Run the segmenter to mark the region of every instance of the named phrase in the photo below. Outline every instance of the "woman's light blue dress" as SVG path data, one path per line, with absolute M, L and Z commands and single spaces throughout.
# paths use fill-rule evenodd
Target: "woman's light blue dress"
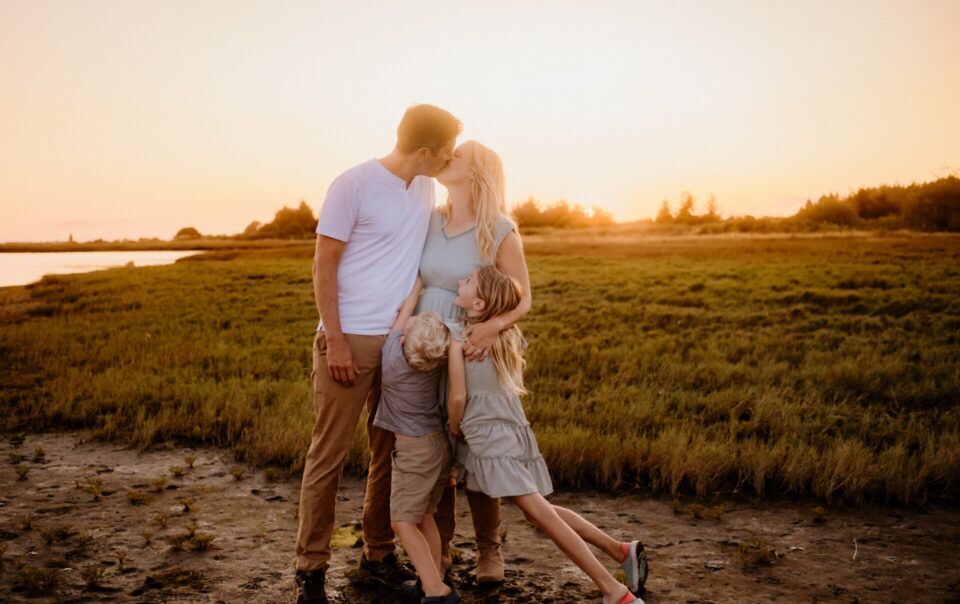
M 482 362 L 465 361 L 467 401 L 461 428 L 466 442 L 457 442 L 456 461 L 463 468 L 467 488 L 483 492 L 491 497 L 507 497 L 538 492 L 547 496 L 552 490 L 552 481 L 518 396 L 505 390 L 500 383 L 490 355 Z M 449 237 L 445 229 L 445 217 L 438 209 L 432 216 L 420 268 L 424 288 L 415 313 L 434 311 L 440 315 L 456 338 L 462 339 L 463 318 L 461 309 L 454 304 L 459 281 L 483 265 L 479 255 L 474 227 Z M 508 218 L 501 216 L 496 223 L 494 250 L 515 227 Z M 446 380 L 442 378 L 440 394 L 442 406 L 445 410 Z

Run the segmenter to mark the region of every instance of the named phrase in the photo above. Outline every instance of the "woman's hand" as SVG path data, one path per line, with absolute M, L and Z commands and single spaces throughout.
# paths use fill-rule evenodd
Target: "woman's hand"
M 463 349 L 465 356 L 472 361 L 482 361 L 485 357 L 488 351 L 492 346 L 501 330 L 499 321 L 495 317 L 487 321 L 470 325 L 464 330 L 464 334 L 467 340 L 464 342 Z
M 462 440 L 464 438 L 460 428 L 460 421 L 451 419 L 448 426 L 451 434 L 455 437 Z

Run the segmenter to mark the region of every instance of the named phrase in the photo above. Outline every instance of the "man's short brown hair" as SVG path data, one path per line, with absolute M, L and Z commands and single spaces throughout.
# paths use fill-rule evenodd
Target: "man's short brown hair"
M 397 148 L 404 153 L 412 153 L 421 148 L 427 147 L 434 156 L 445 145 L 460 134 L 463 127 L 461 121 L 444 109 L 428 104 L 419 104 L 411 107 L 405 112 L 397 131 Z

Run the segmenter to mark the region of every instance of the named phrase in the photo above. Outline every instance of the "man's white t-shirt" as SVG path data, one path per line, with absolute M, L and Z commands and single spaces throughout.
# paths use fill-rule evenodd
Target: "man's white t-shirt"
M 405 181 L 389 171 L 378 160 L 373 159 L 348 170 L 332 181 L 320 211 L 316 233 L 346 242 L 337 275 L 341 329 L 345 333 L 364 335 L 382 335 L 388 333 L 403 302 L 409 294 L 416 279 L 435 200 L 434 184 L 430 177 L 415 176 L 408 189 Z

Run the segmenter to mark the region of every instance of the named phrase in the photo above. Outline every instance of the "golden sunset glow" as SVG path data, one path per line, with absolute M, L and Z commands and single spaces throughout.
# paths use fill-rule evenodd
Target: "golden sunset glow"
M 607 208 L 621 221 L 653 216 L 664 197 L 674 202 L 685 189 L 701 200 L 714 193 L 722 214 L 792 214 L 807 198 L 878 184 L 929 180 L 960 169 L 960 2 L 945 0 L 914 2 L 379 2 L 98 1 L 68 2 L 1 0 L 0 11 L 0 241 L 172 236 L 180 226 L 194 226 L 204 233 L 238 233 L 252 220 L 268 220 L 277 208 L 305 199 L 316 211 L 332 178 L 354 164 L 389 152 L 403 109 L 417 101 L 440 105 L 463 119 L 465 138 L 478 139 L 499 152 L 507 167 L 509 201 L 562 199 Z

